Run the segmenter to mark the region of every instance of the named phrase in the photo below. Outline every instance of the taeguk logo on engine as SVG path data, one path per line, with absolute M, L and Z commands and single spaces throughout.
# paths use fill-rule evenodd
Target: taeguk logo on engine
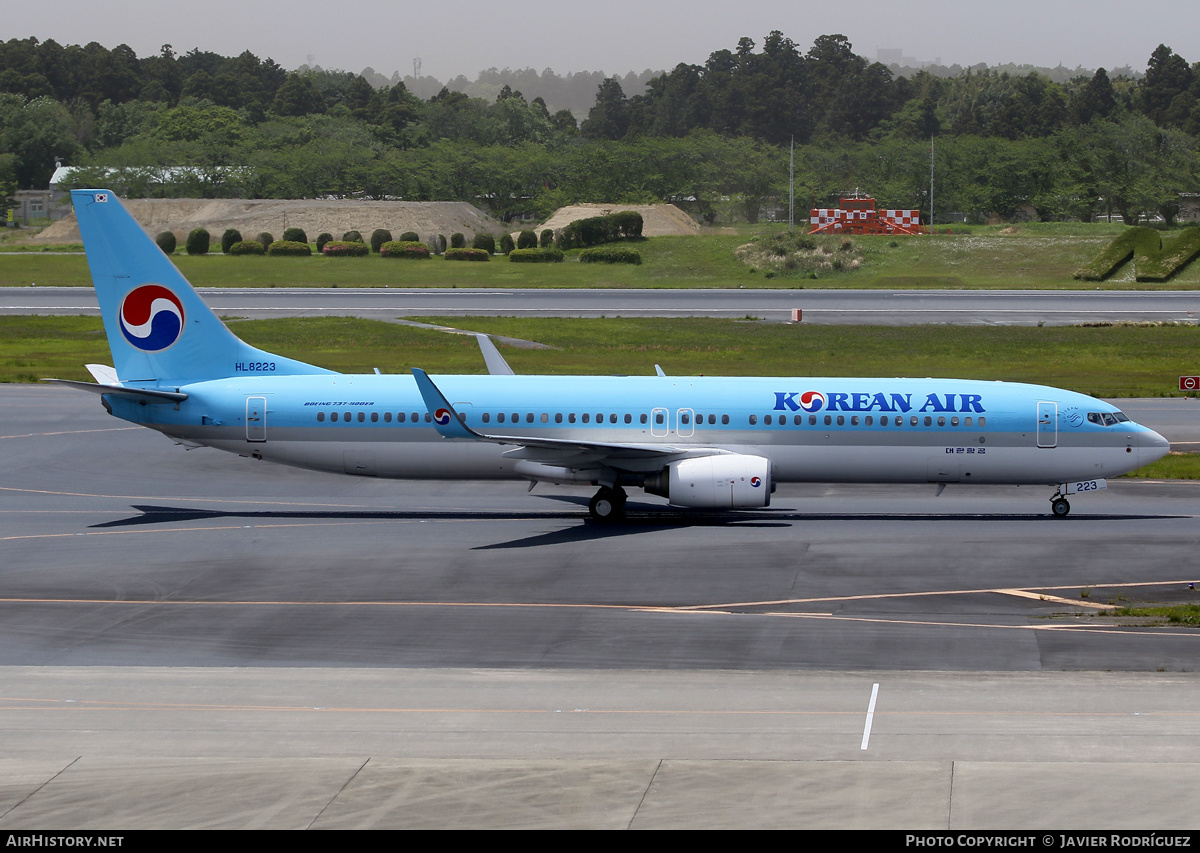
M 159 352 L 172 346 L 181 336 L 184 327 L 185 313 L 180 299 L 166 287 L 156 284 L 144 284 L 129 292 L 122 301 L 119 312 L 119 323 L 124 337 L 131 346 L 146 352 Z

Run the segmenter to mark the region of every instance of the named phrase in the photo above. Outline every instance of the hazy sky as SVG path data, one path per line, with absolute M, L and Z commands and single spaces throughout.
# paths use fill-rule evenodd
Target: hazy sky
M 989 4 L 959 0 L 831 0 L 822 3 L 811 0 L 601 0 L 587 3 L 553 0 L 500 3 L 490 0 L 432 0 L 424 3 L 316 0 L 56 0 L 45 4 L 11 2 L 0 16 L 0 40 L 33 36 L 66 44 L 128 44 L 141 57 L 154 54 L 166 43 L 182 54 L 196 47 L 230 56 L 249 50 L 290 70 L 304 63 L 357 72 L 368 66 L 383 74 L 411 74 L 413 57 L 422 57 L 422 72 L 444 81 L 461 73 L 473 80 L 478 71 L 491 67 L 553 69 L 559 73 L 589 70 L 617 74 L 649 68 L 668 70 L 681 62 L 700 64 L 716 49 L 733 49 L 741 36 L 750 36 L 759 47 L 768 31 L 779 29 L 805 52 L 819 34 L 846 34 L 858 54 L 874 61 L 878 48 L 902 49 L 905 56 L 950 65 L 1021 63 L 1144 70 L 1152 49 L 1164 42 L 1190 62 L 1200 61 L 1200 1 L 1162 0 L 1141 6 L 1124 0 L 993 0 Z

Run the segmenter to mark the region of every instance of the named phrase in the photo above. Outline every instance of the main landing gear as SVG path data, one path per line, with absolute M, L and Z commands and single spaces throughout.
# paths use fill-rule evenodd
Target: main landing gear
M 620 486 L 612 487 L 605 486 L 600 488 L 590 501 L 589 506 L 589 513 L 595 521 L 604 523 L 617 521 L 624 517 L 624 513 L 627 496 L 624 490 Z

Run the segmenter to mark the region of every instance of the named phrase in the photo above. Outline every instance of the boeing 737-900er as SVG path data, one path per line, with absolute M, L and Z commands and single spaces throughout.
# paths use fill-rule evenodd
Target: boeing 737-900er
M 599 521 L 623 516 L 627 487 L 639 487 L 675 506 L 725 510 L 768 506 L 778 482 L 913 483 L 952 484 L 1030 484 L 1057 488 L 1050 502 L 1055 517 L 1069 514 L 1068 494 L 1106 488 L 1106 478 L 1134 470 L 1167 454 L 1169 442 L 1101 400 L 1052 387 L 991 381 L 865 378 L 655 376 L 515 376 L 489 341 L 480 339 L 490 374 L 430 376 L 415 367 L 410 375 L 342 374 L 254 348 L 231 333 L 109 190 L 75 190 L 73 201 L 115 366 L 88 365 L 98 383 L 66 382 L 98 394 L 111 415 L 161 432 L 185 447 L 210 446 L 248 457 L 319 470 L 388 478 L 437 479 L 505 479 L 598 486 L 589 511 Z

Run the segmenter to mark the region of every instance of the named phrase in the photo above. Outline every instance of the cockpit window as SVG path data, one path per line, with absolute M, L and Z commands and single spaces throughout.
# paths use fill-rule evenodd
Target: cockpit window
M 1117 412 L 1090 412 L 1087 416 L 1088 421 L 1095 424 L 1103 426 L 1112 426 L 1119 423 L 1128 422 L 1129 418 L 1119 411 Z

